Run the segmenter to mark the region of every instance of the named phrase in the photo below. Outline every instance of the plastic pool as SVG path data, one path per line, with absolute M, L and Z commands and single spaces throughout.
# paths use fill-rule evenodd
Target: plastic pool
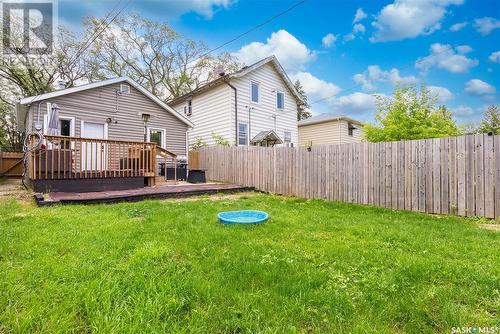
M 239 211 L 234 211 L 222 212 L 218 214 L 218 217 L 221 222 L 225 224 L 256 224 L 264 222 L 268 220 L 269 216 L 266 212 L 254 210 L 241 210 Z

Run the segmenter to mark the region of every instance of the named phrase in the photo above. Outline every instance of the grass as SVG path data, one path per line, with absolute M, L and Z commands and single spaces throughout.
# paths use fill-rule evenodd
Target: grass
M 257 194 L 249 194 L 238 199 L 184 201 L 149 201 L 108 205 L 76 205 L 41 208 L 16 200 L 0 201 L 0 332 L 94 332 L 288 333 L 325 333 L 334 332 L 357 333 L 450 333 L 454 326 L 500 326 L 500 236 L 497 232 L 480 229 L 473 220 L 388 210 L 379 208 Z M 265 209 L 271 216 L 270 222 L 259 226 L 223 226 L 215 220 L 218 211 L 246 208 Z

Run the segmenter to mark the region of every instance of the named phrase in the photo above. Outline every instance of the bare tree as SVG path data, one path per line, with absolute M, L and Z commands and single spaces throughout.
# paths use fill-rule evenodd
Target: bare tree
M 0 59 L 0 118 L 0 146 L 6 150 L 17 150 L 22 149 L 22 141 L 25 133 L 18 132 L 16 123 L 15 104 L 19 98 L 47 93 L 54 90 L 54 82 L 61 80 L 66 82 L 67 87 L 73 86 L 77 81 L 86 77 L 87 67 L 83 66 L 84 62 L 75 61 L 77 55 L 82 43 L 81 38 L 75 36 L 65 29 L 60 27 L 58 42 L 53 45 L 53 53 L 41 55 L 32 54 L 30 50 L 20 47 L 10 47 L 10 54 Z M 22 31 L 13 31 L 9 37 L 12 45 L 22 45 L 18 42 L 24 38 Z
M 217 74 L 212 70 L 218 65 L 222 65 L 226 71 L 233 71 L 239 68 L 239 64 L 228 54 L 213 56 L 207 54 L 208 49 L 203 43 L 194 41 L 183 36 L 173 30 L 168 24 L 155 22 L 133 13 L 126 16 L 117 18 L 113 24 L 96 38 L 90 50 L 90 81 L 98 80 L 115 76 L 128 76 L 164 100 L 169 100 L 184 94 L 215 78 Z M 85 21 L 87 35 L 94 35 L 103 22 L 95 18 L 90 18 Z

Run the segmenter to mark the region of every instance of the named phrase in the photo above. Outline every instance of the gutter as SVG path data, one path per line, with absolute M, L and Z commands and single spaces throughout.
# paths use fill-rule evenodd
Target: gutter
M 238 146 L 238 104 L 237 93 L 237 89 L 224 78 L 223 81 L 225 83 L 231 88 L 233 89 L 234 93 L 234 98 L 235 116 L 235 146 Z

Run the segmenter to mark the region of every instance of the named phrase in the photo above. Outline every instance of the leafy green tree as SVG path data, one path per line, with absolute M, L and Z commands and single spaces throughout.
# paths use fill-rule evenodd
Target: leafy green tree
M 212 133 L 212 137 L 217 145 L 224 146 L 230 146 L 230 141 L 221 135 L 216 133 Z
M 377 113 L 375 116 L 376 124 L 369 124 L 365 125 L 364 130 L 365 138 L 371 142 L 392 141 L 443 137 L 457 135 L 461 132 L 460 131 L 454 120 L 450 111 L 444 106 L 437 106 L 436 98 L 432 96 L 426 86 L 422 85 L 419 92 L 415 86 L 397 86 L 392 97 L 376 96 Z
M 209 146 L 203 141 L 202 137 L 197 137 L 194 143 L 191 145 L 191 149 L 195 151 L 196 151 L 204 147 Z
M 500 111 L 498 106 L 491 105 L 485 112 L 482 121 L 481 121 L 477 130 L 478 133 L 485 133 L 497 135 L 500 135 Z
M 309 105 L 307 96 L 304 90 L 302 85 L 299 80 L 295 80 L 294 86 L 296 90 L 301 97 L 304 102 L 303 104 L 298 105 L 298 109 L 297 118 L 298 121 L 305 119 L 310 118 L 312 115 L 310 111 L 310 105 Z

